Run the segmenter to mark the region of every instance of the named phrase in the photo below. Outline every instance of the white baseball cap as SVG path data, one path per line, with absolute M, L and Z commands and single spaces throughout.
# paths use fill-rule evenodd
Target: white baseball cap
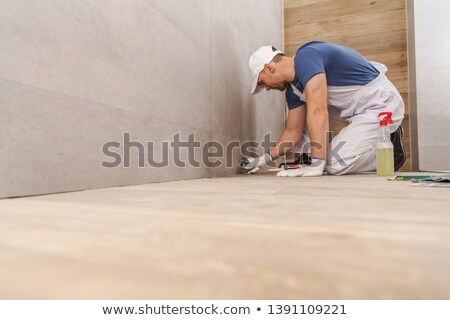
M 279 54 L 283 54 L 283 52 L 279 50 L 272 46 L 263 46 L 256 51 L 252 54 L 249 60 L 249 66 L 252 74 L 253 82 L 251 92 L 251 94 L 255 94 L 261 91 L 265 87 L 258 84 L 258 80 L 260 72 L 264 69 L 264 65 L 271 62 L 275 56 Z

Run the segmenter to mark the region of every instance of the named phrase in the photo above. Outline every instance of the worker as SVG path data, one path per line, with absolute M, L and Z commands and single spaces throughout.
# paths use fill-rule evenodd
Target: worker
M 394 165 L 396 171 L 405 163 L 406 155 L 402 141 L 403 131 L 401 124 L 404 114 L 404 103 L 400 94 L 396 88 L 385 75 L 387 68 L 382 64 L 369 61 L 353 49 L 343 46 L 320 41 L 312 41 L 301 46 L 293 57 L 288 57 L 272 46 L 264 46 L 252 54 L 249 61 L 253 82 L 250 94 L 255 94 L 264 89 L 285 91 L 288 112 L 284 131 L 279 138 L 275 146 L 259 157 L 243 157 L 240 164 L 240 172 L 255 173 L 262 166 L 284 155 L 298 145 L 304 146 L 310 165 L 304 165 L 299 168 L 281 171 L 277 175 L 282 177 L 321 176 L 325 172 L 332 175 L 376 171 L 376 147 L 379 125 L 378 113 L 391 111 L 393 123 L 389 127 L 394 148 Z M 328 146 L 329 120 L 348 123 L 334 138 Z

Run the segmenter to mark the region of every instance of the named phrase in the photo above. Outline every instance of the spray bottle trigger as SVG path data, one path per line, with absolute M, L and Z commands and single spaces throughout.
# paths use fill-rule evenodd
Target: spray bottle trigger
M 393 124 L 394 123 L 392 119 L 392 112 L 382 112 L 378 114 L 378 118 L 380 121 L 380 125 L 385 126 L 389 124 Z

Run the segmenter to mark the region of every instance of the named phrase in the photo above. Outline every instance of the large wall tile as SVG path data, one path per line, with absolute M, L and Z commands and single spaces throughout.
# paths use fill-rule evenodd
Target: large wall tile
M 278 92 L 262 93 L 250 96 L 251 79 L 248 61 L 251 54 L 260 46 L 272 44 L 282 49 L 283 39 L 282 17 L 283 9 L 282 1 L 258 1 L 254 0 L 244 1 L 230 0 L 232 1 L 213 1 L 213 91 L 213 110 L 212 114 L 213 134 L 226 140 L 235 137 L 239 137 L 246 141 L 252 141 L 261 142 L 267 132 L 272 132 L 272 136 L 275 141 L 283 130 L 283 94 Z M 226 174 L 231 170 L 213 171 L 217 173 Z M 254 17 L 264 17 L 264 19 L 254 19 Z
M 213 1 L 205 0 L 186 0 L 182 1 L 178 0 L 145 0 L 149 3 L 169 20 L 175 26 L 189 37 L 190 39 L 207 52 L 211 52 L 212 26 L 212 5 Z
M 261 140 L 267 131 L 282 132 L 282 95 L 270 93 L 249 96 L 249 81 L 248 58 L 255 49 L 270 42 L 282 48 L 282 1 L 190 0 L 186 1 L 164 0 L 101 0 L 57 1 L 5 0 L 0 2 L 0 112 L 0 135 L 3 139 L 0 148 L 1 166 L 0 197 L 20 196 L 153 182 L 230 175 L 237 171 L 239 152 L 231 154 L 233 167 L 212 169 L 204 161 L 205 151 L 202 147 L 214 137 L 223 143 L 233 140 Z M 109 141 L 121 142 L 119 152 L 122 157 L 124 133 L 130 133 L 131 140 L 146 144 L 150 140 L 155 142 L 155 159 L 169 162 L 166 168 L 138 167 L 139 158 L 136 147 L 131 150 L 131 167 L 102 168 L 101 162 L 113 160 L 102 153 L 102 145 Z M 200 162 L 200 168 L 176 165 L 173 150 L 162 157 L 161 142 L 171 142 L 178 132 L 184 142 L 193 131 L 200 145 L 195 151 L 195 160 Z M 188 160 L 188 152 L 185 147 L 180 153 L 182 160 Z
M 254 0 L 241 1 L 239 0 L 231 0 L 227 1 L 213 1 L 213 61 L 214 65 L 220 64 L 228 69 L 235 77 L 240 79 L 249 87 L 251 87 L 251 82 L 248 61 L 251 54 L 260 47 L 264 45 L 274 45 L 282 50 L 283 44 L 282 13 L 283 8 L 282 1 Z
M 234 137 L 228 137 L 223 135 L 217 134 L 213 134 L 213 142 L 220 144 L 223 157 L 217 157 L 217 159 L 211 159 L 211 161 L 219 160 L 216 165 L 212 169 L 212 177 L 221 177 L 230 176 L 238 174 L 238 167 L 241 156 L 242 139 L 238 139 Z
M 447 66 L 435 67 L 416 67 L 417 91 L 417 101 L 419 108 L 418 113 L 439 113 L 443 116 L 446 115 L 450 116 L 450 110 L 449 106 L 450 98 L 450 91 L 448 90 L 450 81 L 450 62 Z
M 111 150 L 119 153 L 124 160 L 124 133 L 130 133 L 130 141 L 138 141 L 146 145 L 150 141 L 154 141 L 155 149 L 154 161 L 161 161 L 161 141 L 171 141 L 175 134 L 180 133 L 180 141 L 186 141 L 188 134 L 194 132 L 198 140 L 203 144 L 211 139 L 210 133 L 193 127 L 181 126 L 165 121 L 105 106 L 2 81 L 0 81 L 0 103 L 2 114 L 0 121 L 0 135 L 2 139 L 0 146 L 0 155 L 2 162 L 0 169 L 0 197 L 18 196 L 78 190 L 111 186 L 126 185 L 153 182 L 207 177 L 211 175 L 211 170 L 203 165 L 199 168 L 179 168 L 174 164 L 172 152 L 169 156 L 168 166 L 164 168 L 155 168 L 147 165 L 143 168 L 138 168 L 139 158 L 136 148 L 131 148 L 130 157 L 130 168 L 123 168 L 123 163 L 118 167 L 113 169 L 101 167 L 102 161 L 111 162 L 112 158 L 103 154 L 102 147 L 107 141 L 116 141 L 122 144 L 121 148 Z M 202 160 L 202 152 L 199 148 L 194 155 L 196 160 Z M 184 148 L 180 156 L 180 160 L 187 160 L 187 152 Z M 144 158 L 148 156 L 146 147 Z
M 420 162 L 421 170 L 430 171 L 444 171 L 448 172 L 449 170 L 448 163 L 448 159 L 450 159 L 450 147 L 447 145 L 435 145 L 437 144 L 429 145 L 419 144 L 420 152 Z M 439 156 L 436 155 L 436 150 L 439 150 Z
M 271 133 L 273 139 L 275 142 L 281 134 L 284 128 L 284 116 L 285 108 L 283 104 L 283 93 L 276 91 L 264 91 L 256 95 L 251 96 L 250 100 L 247 106 L 243 111 L 243 120 L 242 124 L 243 128 L 243 137 L 248 140 L 261 141 L 267 133 Z
M 212 97 L 212 119 L 213 131 L 218 134 L 225 135 L 232 137 L 243 138 L 243 133 L 242 127 L 243 123 L 243 111 L 250 106 L 248 106 L 251 98 L 249 92 L 250 90 L 237 78 L 230 73 L 223 67 L 217 64 L 214 68 L 212 87 L 213 94 Z
M 450 118 L 450 112 L 445 113 L 433 112 L 423 112 L 419 114 L 419 120 L 418 127 L 421 134 L 420 137 L 419 146 L 432 146 L 432 145 L 450 148 L 449 140 L 450 134 L 450 126 L 445 126 L 439 125 L 443 117 L 447 119 Z M 441 157 L 440 153 L 440 149 L 433 154 L 438 155 L 437 159 Z
M 450 110 L 449 106 L 450 96 L 448 85 L 450 81 L 450 64 L 447 59 L 450 54 L 450 45 L 448 41 L 450 34 L 450 24 L 447 13 L 450 9 L 450 3 L 445 0 L 431 0 L 427 1 L 414 1 L 415 42 L 417 109 L 419 160 L 419 166 L 421 170 L 450 170 L 450 142 L 448 138 L 450 134 L 448 122 L 450 118 Z
M 416 53 L 416 61 L 418 66 L 423 67 L 439 66 L 444 64 L 449 65 L 448 60 L 448 56 L 450 53 L 450 44 L 447 40 L 449 36 L 450 24 L 450 19 L 447 18 L 450 11 L 450 2 L 445 0 L 429 0 L 425 1 L 421 1 L 414 1 L 415 21 Z
M 144 0 L 129 0 L 64 1 L 48 0 L 37 1 L 15 0 L 0 1 L 0 50 L 2 57 L 0 61 L 0 78 L 112 106 L 166 120 L 210 130 L 209 100 L 210 96 L 210 60 L 205 52 Z

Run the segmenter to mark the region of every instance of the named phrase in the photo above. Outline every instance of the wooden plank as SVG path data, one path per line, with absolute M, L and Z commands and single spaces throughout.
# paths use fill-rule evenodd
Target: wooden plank
M 384 33 L 388 34 L 393 31 L 398 30 L 405 30 L 406 22 L 406 18 L 405 9 L 388 12 L 375 13 L 366 16 L 344 17 L 333 18 L 327 21 L 309 23 L 285 28 L 285 43 L 301 43 L 313 40 L 321 39 L 326 41 L 330 38 L 334 38 L 339 37 L 344 38 L 348 37 L 369 35 L 375 33 Z
M 356 1 L 352 0 L 335 0 L 335 1 L 315 3 L 307 6 L 285 9 L 284 13 L 285 17 L 285 27 L 294 26 L 331 20 L 337 17 L 352 17 L 361 16 L 366 17 L 370 14 L 382 12 L 390 12 L 402 9 L 405 9 L 405 1 L 390 1 L 386 2 L 382 1 L 364 0 L 360 0 Z
M 375 54 L 365 55 L 366 58 L 370 61 L 376 61 L 385 64 L 390 70 L 394 70 L 403 72 L 407 71 L 407 51 L 396 51 L 394 52 L 387 52 Z
M 333 43 L 350 47 L 364 55 L 374 55 L 388 52 L 407 51 L 406 33 L 404 29 L 390 31 L 388 34 L 384 33 L 378 33 L 366 34 L 358 36 L 345 37 L 337 36 L 330 36 L 326 41 Z M 285 49 L 285 53 L 290 56 L 294 55 L 297 50 L 304 42 L 301 41 L 302 37 L 298 37 L 299 41 L 293 41 L 289 43 L 286 42 Z
M 388 77 L 390 80 L 396 87 L 400 93 L 404 93 L 408 92 L 408 80 L 407 75 L 398 73 L 392 73 L 388 75 Z
M 284 0 L 284 8 L 292 8 L 308 6 L 309 5 L 319 3 L 330 2 L 333 0 Z

